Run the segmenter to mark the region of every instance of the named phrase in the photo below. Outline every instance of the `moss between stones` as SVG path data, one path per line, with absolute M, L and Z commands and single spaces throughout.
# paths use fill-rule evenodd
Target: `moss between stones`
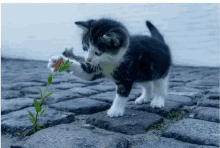
M 173 120 L 177 121 L 183 119 L 186 115 L 186 114 L 183 109 L 178 109 L 180 110 L 173 112 L 175 111 L 170 112 L 167 117 L 168 118 L 164 118 L 163 116 L 163 122 L 159 124 L 157 124 L 150 128 L 147 132 L 148 133 L 153 130 L 161 130 L 167 126 L 164 124 L 170 124 L 168 123 L 175 121 Z
M 170 119 L 174 119 L 183 118 L 184 114 L 185 116 L 185 111 L 184 113 L 183 109 L 179 109 L 181 110 L 175 112 L 171 112 L 169 113 L 167 118 Z
M 159 130 L 163 128 L 163 123 L 159 123 L 161 124 L 157 124 L 152 127 L 151 130 L 155 130 L 153 129 L 158 130 Z

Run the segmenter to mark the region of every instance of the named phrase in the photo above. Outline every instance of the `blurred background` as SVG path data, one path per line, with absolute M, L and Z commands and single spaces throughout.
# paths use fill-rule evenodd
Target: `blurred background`
M 166 41 L 171 49 L 174 64 L 178 65 L 195 66 L 204 66 L 215 67 L 220 66 L 219 61 L 219 28 L 220 24 L 219 9 L 219 4 L 206 4 L 202 3 L 198 4 L 177 4 L 147 3 L 137 4 L 133 3 L 123 4 L 105 3 L 101 4 L 75 3 L 70 4 L 66 3 L 67 4 L 1 4 L 1 56 L 5 57 L 23 59 L 30 59 L 47 61 L 51 56 L 59 54 L 63 52 L 65 48 L 74 48 L 74 53 L 78 55 L 83 56 L 81 41 L 81 36 L 82 30 L 73 23 L 76 21 L 84 21 L 90 19 L 98 19 L 102 17 L 112 18 L 122 22 L 128 29 L 131 34 L 136 34 L 151 35 L 145 25 L 145 20 L 150 20 L 160 31 L 164 36 Z

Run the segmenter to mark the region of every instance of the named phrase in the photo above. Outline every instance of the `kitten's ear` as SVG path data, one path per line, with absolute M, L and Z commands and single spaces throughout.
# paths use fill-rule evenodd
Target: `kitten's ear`
M 84 30 L 88 30 L 89 26 L 89 23 L 86 21 L 79 21 L 75 22 L 76 25 Z
M 91 23 L 95 21 L 95 20 L 92 19 L 88 21 L 79 21 L 75 22 L 76 25 L 85 30 L 88 30 L 90 26 Z
M 102 36 L 103 39 L 107 45 L 112 46 L 113 45 L 116 49 L 120 44 L 120 40 L 119 42 L 118 35 L 116 33 L 112 33 L 108 35 L 106 34 Z

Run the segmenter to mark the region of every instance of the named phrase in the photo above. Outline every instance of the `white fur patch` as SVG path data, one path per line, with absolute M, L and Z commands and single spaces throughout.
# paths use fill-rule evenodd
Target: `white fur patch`
M 111 117 L 115 117 L 122 116 L 124 113 L 125 107 L 127 100 L 128 99 L 124 97 L 120 97 L 117 93 L 116 96 L 114 100 L 113 104 L 109 110 L 108 109 L 107 115 Z
M 155 92 L 156 96 L 152 101 L 150 105 L 153 109 L 154 108 L 156 107 L 161 108 L 165 106 L 165 100 L 167 92 L 168 84 L 168 75 L 166 78 L 162 79 L 161 79 L 154 81 Z
M 168 75 L 166 78 L 162 79 L 161 79 L 154 81 L 155 92 L 157 95 L 165 97 L 167 93 L 168 85 Z
M 141 93 L 143 94 L 135 100 L 135 104 L 139 104 L 148 103 L 149 101 L 145 93 Z
M 146 82 L 140 83 L 138 84 L 142 86 L 142 91 L 143 91 L 141 96 L 135 100 L 135 104 L 140 104 L 147 103 L 149 102 L 152 97 L 153 99 L 153 82 L 149 81 L 151 82 Z
M 152 108 L 156 108 L 154 107 L 160 108 L 164 107 L 164 105 L 165 101 L 164 103 L 165 98 L 158 96 L 156 96 L 152 101 L 150 105 Z
M 91 43 L 89 43 L 90 45 L 87 52 L 86 50 L 85 53 L 85 57 L 84 57 L 87 62 L 87 59 L 91 59 L 92 62 L 90 63 L 93 65 L 98 65 L 95 63 L 93 63 L 97 60 L 94 60 L 95 56 L 94 54 L 97 49 L 96 50 L 96 46 L 95 48 Z
M 145 88 L 142 87 L 142 93 L 140 97 L 139 97 L 135 100 L 135 104 L 141 104 L 149 102 L 148 101 L 147 94 Z

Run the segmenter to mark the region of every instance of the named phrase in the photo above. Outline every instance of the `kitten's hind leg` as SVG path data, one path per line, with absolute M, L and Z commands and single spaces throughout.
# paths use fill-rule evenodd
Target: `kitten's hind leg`
M 139 83 L 140 86 L 141 84 L 142 90 L 142 95 L 135 100 L 135 104 L 139 104 L 148 103 L 150 100 L 151 99 L 153 98 L 153 83 L 154 82 L 151 81 L 147 82 Z
M 152 101 L 150 105 L 151 107 L 156 108 L 154 107 L 160 108 L 164 107 L 165 103 L 165 98 L 167 93 L 168 81 L 168 75 L 166 78 L 162 79 L 161 79 L 154 81 L 155 91 L 155 95 L 156 95 Z

